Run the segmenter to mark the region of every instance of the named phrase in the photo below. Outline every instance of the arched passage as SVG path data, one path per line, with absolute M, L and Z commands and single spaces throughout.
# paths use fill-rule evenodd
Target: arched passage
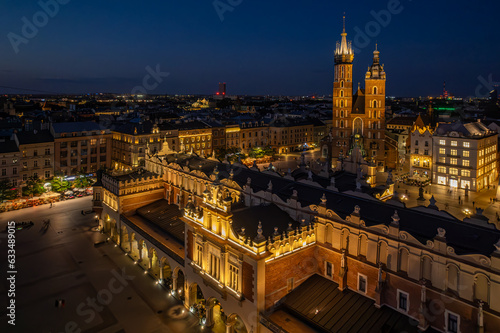
M 133 259 L 137 260 L 139 259 L 139 255 L 138 242 L 135 237 L 135 233 L 132 233 L 130 237 L 130 255 Z
M 213 331 L 225 331 L 226 327 L 227 317 L 220 303 L 216 298 L 212 297 L 206 301 L 206 326 L 213 327 Z
M 156 250 L 154 247 L 150 247 L 148 255 L 149 259 L 149 266 L 150 274 L 156 278 L 157 279 L 159 278 L 160 272 L 160 267 L 158 258 Z
M 112 219 L 110 223 L 110 234 L 111 238 L 115 243 L 119 243 L 119 235 L 117 227 L 117 224 L 115 219 Z
M 130 244 L 129 235 L 127 230 L 125 226 L 124 225 L 121 229 L 121 239 L 120 243 L 121 247 L 125 252 L 129 252 L 130 250 Z
M 165 285 L 170 286 L 172 282 L 172 270 L 168 262 L 168 261 L 164 256 L 160 261 L 159 279 Z
M 193 283 L 189 286 L 188 291 L 188 296 L 190 309 L 198 315 L 201 316 L 204 314 L 206 301 L 202 291 L 198 284 L 197 283 Z
M 248 333 L 247 329 L 245 324 L 239 315 L 238 315 L 234 313 L 227 318 L 226 325 L 226 333 Z
M 186 286 L 185 288 L 186 280 L 183 271 L 178 267 L 177 266 L 174 270 L 172 281 L 172 291 L 176 294 L 177 294 L 179 298 L 183 301 L 185 300 L 185 292 Z

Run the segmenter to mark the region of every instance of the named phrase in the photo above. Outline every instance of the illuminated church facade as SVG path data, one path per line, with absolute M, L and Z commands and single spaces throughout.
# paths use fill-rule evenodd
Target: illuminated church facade
M 335 51 L 334 81 L 333 88 L 333 109 L 332 138 L 330 155 L 334 168 L 342 161 L 349 160 L 355 164 L 367 163 L 379 167 L 385 166 L 386 155 L 385 148 L 385 118 L 386 74 L 383 66 L 380 62 L 380 52 L 376 49 L 373 53 L 373 62 L 365 74 L 365 89 L 360 88 L 360 84 L 354 92 L 353 79 L 353 68 L 354 52 L 351 42 L 348 42 L 344 24 L 344 28 Z

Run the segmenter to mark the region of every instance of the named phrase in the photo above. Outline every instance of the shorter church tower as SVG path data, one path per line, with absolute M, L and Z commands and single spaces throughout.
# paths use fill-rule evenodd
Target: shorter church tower
M 380 63 L 379 52 L 377 47 L 373 53 L 373 64 L 369 67 L 365 77 L 365 118 L 366 120 L 364 137 L 366 157 L 377 164 L 377 166 L 383 166 L 385 159 L 385 102 L 386 74 L 383 67 Z

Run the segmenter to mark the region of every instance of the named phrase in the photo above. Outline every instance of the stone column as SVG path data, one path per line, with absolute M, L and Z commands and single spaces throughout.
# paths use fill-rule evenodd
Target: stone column
M 213 314 L 213 305 L 209 305 L 211 306 L 206 306 L 206 326 L 209 327 L 213 326 L 214 325 Z
M 428 324 L 426 317 L 427 313 L 427 305 L 425 280 L 424 280 L 422 281 L 421 282 L 421 295 L 419 313 L 418 319 L 419 321 L 419 325 L 418 327 L 423 330 L 427 330 Z
M 231 333 L 235 332 L 233 330 L 234 322 L 228 323 L 230 322 L 226 322 L 226 333 Z

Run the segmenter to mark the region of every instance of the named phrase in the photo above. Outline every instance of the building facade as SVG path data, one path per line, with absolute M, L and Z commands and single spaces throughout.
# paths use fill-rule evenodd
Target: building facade
M 338 160 L 349 156 L 355 148 L 359 149 L 364 159 L 374 163 L 378 166 L 384 166 L 386 158 L 385 145 L 385 90 L 386 74 L 382 64 L 380 64 L 379 51 L 375 50 L 373 54 L 373 63 L 365 74 L 365 89 L 358 88 L 353 94 L 353 64 L 354 54 L 351 43 L 347 41 L 347 34 L 344 27 L 341 42 L 336 44 L 333 92 L 333 118 L 332 129 L 335 140 L 332 149 L 332 158 L 335 166 Z
M 116 126 L 112 131 L 112 160 L 113 168 L 120 170 L 130 170 L 144 165 L 145 157 L 147 151 L 154 152 L 161 150 L 161 138 L 159 126 L 148 121 L 147 122 L 135 123 L 129 123 Z
M 21 184 L 21 180 L 20 176 L 22 167 L 21 162 L 21 156 L 22 156 L 16 143 L 14 140 L 10 140 L 0 139 L 0 180 L 4 180 L 9 181 L 14 188 L 20 188 Z
M 54 138 L 54 174 L 75 175 L 80 172 L 87 173 L 94 173 L 101 168 L 111 168 L 112 162 L 112 132 L 108 129 L 102 128 L 99 124 L 92 122 L 75 122 L 71 123 L 53 123 L 51 126 L 51 133 Z
M 475 123 L 439 123 L 433 136 L 433 160 L 434 158 L 432 180 L 433 184 L 447 186 L 453 189 L 465 189 L 477 191 L 497 185 L 496 181 L 498 176 L 497 162 L 498 146 L 498 133 L 489 129 L 479 121 Z
M 420 115 L 419 115 L 414 124 L 410 132 L 411 132 L 409 141 L 410 145 L 409 153 L 410 159 L 410 177 L 418 177 L 422 180 L 432 180 L 433 158 L 433 135 L 434 129 L 429 124 L 425 124 Z
M 306 287 L 312 277 L 322 276 L 324 283 L 372 302 L 363 311 L 383 311 L 403 317 L 404 328 L 388 327 L 389 332 L 428 330 L 433 329 L 444 332 L 493 332 L 500 324 L 500 301 L 493 296 L 500 293 L 500 231 L 480 227 L 435 213 L 438 207 L 414 209 L 391 205 L 380 201 L 362 200 L 339 192 L 332 186 L 324 187 L 311 179 L 297 180 L 268 171 L 251 170 L 237 163 L 231 165 L 189 154 L 155 155 L 146 161 L 145 177 L 103 176 L 101 188 L 96 188 L 95 193 L 107 193 L 100 212 L 101 225 L 129 255 L 154 276 L 171 276 L 171 288 L 184 302 L 187 307 L 203 302 L 207 310 L 206 325 L 211 326 L 223 308 L 228 317 L 227 332 L 272 332 L 282 312 L 280 305 L 294 291 Z M 181 209 L 183 215 L 176 218 L 177 223 L 164 223 L 163 227 L 170 235 L 179 233 L 182 253 L 176 252 L 154 235 L 156 230 L 147 226 L 141 206 L 145 205 L 147 211 L 153 210 L 152 202 L 161 206 L 158 215 L 170 219 Z M 299 318 L 309 325 L 323 327 L 312 313 Z M 347 307 L 342 318 L 352 318 L 359 311 Z M 318 317 L 346 322 L 325 313 Z M 329 297 L 325 289 L 324 294 L 316 297 Z M 176 224 L 182 231 L 172 229 Z M 130 197 L 129 204 L 123 200 Z
M 54 174 L 54 139 L 49 130 L 35 131 L 29 132 L 19 132 L 14 135 L 14 138 L 21 154 L 21 163 L 22 167 L 20 171 L 20 178 L 23 183 L 27 181 L 29 177 L 33 177 L 43 179 L 51 179 Z

